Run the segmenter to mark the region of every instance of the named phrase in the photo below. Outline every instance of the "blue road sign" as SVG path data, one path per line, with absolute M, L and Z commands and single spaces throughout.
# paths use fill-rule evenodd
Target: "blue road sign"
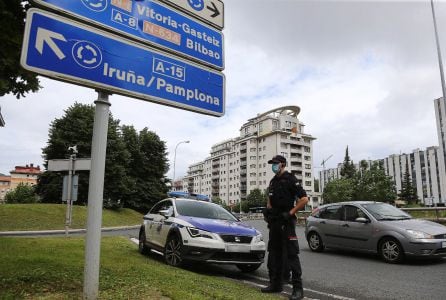
M 223 36 L 221 32 L 171 8 L 167 5 L 162 4 L 152 0 L 133 1 L 129 0 L 83 0 L 71 1 L 49 0 L 33 0 L 36 4 L 58 10 L 91 23 L 124 35 L 178 54 L 220 70 L 224 70 Z
M 29 9 L 27 16 L 24 40 L 22 50 L 21 63 L 24 68 L 52 78 L 141 99 L 211 115 L 220 116 L 224 115 L 225 93 L 225 79 L 222 73 L 154 50 L 147 46 L 142 45 L 63 17 L 36 9 Z

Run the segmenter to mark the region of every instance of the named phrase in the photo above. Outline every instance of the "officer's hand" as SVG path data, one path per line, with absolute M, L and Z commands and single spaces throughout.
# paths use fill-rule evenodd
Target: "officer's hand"
M 267 208 L 265 208 L 262 213 L 263 213 L 264 218 L 265 222 L 269 223 L 271 214 L 271 209 Z
M 282 213 L 282 217 L 285 221 L 289 221 L 292 217 L 289 213 L 290 212 L 284 212 Z

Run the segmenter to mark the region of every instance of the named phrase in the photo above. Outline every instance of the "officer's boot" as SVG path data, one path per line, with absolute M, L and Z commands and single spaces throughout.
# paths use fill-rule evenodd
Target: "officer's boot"
M 282 292 L 283 289 L 282 286 L 273 284 L 271 284 L 264 288 L 261 288 L 261 292 L 264 293 L 278 293 Z
M 291 300 L 298 300 L 303 299 L 303 288 L 295 286 L 293 286 L 293 290 L 291 296 L 288 298 Z

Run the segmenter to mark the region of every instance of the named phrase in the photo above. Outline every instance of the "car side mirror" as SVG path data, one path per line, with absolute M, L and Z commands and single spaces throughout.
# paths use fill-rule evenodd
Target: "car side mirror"
M 368 223 L 371 221 L 368 219 L 363 217 L 359 217 L 354 220 L 357 222 L 362 223 L 366 224 L 364 223 Z
M 165 218 L 169 218 L 171 215 L 171 210 L 167 209 L 168 210 L 160 210 L 159 213 L 161 215 L 165 217 Z

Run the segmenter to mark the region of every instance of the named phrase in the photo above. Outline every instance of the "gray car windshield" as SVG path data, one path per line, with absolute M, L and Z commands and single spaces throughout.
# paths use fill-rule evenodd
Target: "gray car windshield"
M 384 203 L 373 203 L 369 204 L 363 204 L 362 206 L 371 214 L 378 220 L 391 220 L 389 221 L 396 220 L 411 219 L 411 216 L 406 213 L 403 211 L 391 205 Z
M 224 220 L 237 221 L 237 219 L 230 213 L 219 205 L 204 202 L 200 201 L 183 201 L 179 200 L 181 201 L 176 201 L 176 205 L 177 211 L 180 215 L 186 216 L 203 218 Z

